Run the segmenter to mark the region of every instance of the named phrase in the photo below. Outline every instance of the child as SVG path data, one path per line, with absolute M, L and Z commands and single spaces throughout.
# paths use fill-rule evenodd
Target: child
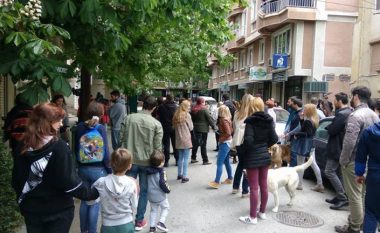
M 132 154 L 127 149 L 119 148 L 111 154 L 111 165 L 113 173 L 101 178 L 96 181 L 93 185 L 99 192 L 102 211 L 102 222 L 101 233 L 121 232 L 126 233 L 134 233 L 133 213 L 132 209 L 136 209 L 137 204 L 138 188 L 136 181 L 131 177 L 124 175 L 132 167 Z
M 167 183 L 167 179 L 166 172 L 163 167 L 165 160 L 164 154 L 156 149 L 152 154 L 150 158 L 151 167 L 147 168 L 148 176 L 148 189 L 147 193 L 148 199 L 150 203 L 151 208 L 150 219 L 150 233 L 156 232 L 156 226 L 160 231 L 168 232 L 168 230 L 164 224 L 169 210 L 169 203 L 166 194 L 170 192 L 170 188 Z M 161 210 L 160 220 L 156 225 L 156 216 L 160 206 Z

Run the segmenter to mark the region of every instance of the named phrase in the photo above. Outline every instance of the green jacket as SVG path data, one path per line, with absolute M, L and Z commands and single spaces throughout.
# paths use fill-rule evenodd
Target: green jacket
M 194 131 L 196 132 L 205 133 L 209 132 L 209 126 L 211 126 L 214 130 L 216 129 L 215 122 L 214 122 L 208 109 L 203 109 L 196 112 L 192 111 L 191 114 L 192 119 L 194 127 Z
M 120 134 L 120 138 L 121 146 L 127 149 L 132 153 L 133 157 L 133 164 L 144 166 L 150 166 L 150 157 L 154 150 L 162 151 L 162 144 L 163 130 L 160 122 L 151 116 L 151 113 L 147 111 L 143 111 L 140 113 L 136 113 L 128 115 L 124 120 L 121 127 Z

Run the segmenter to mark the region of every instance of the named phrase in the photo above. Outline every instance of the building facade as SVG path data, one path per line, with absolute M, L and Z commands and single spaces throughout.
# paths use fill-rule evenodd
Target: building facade
M 358 18 L 359 0 L 331 0 L 327 1 L 311 0 L 250 0 L 248 7 L 235 6 L 227 17 L 236 36 L 234 40 L 227 43 L 224 48 L 226 52 L 233 55 L 235 59 L 228 67 L 221 67 L 216 59 L 212 60 L 211 66 L 213 71 L 209 84 L 209 90 L 214 97 L 218 98 L 222 92 L 228 91 L 233 99 L 239 99 L 246 92 L 260 94 L 264 99 L 274 98 L 284 104 L 290 96 L 298 96 L 306 101 L 314 96 L 320 97 L 322 94 L 326 94 L 349 90 L 352 73 L 351 67 L 353 56 L 353 36 Z
M 354 39 L 352 63 L 352 75 L 353 79 L 351 83 L 351 87 L 359 85 L 363 85 L 369 87 L 372 92 L 372 97 L 376 98 L 380 98 L 380 29 L 379 25 L 380 17 L 380 0 L 373 0 L 369 1 L 359 1 L 359 11 L 357 23 L 354 30 Z

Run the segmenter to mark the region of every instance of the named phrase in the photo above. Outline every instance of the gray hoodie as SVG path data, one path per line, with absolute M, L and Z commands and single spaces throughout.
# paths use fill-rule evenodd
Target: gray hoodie
M 123 98 L 119 97 L 116 101 L 115 104 L 112 105 L 109 111 L 110 111 L 109 113 L 112 126 L 112 130 L 120 130 L 121 128 L 121 124 L 123 121 L 126 114 L 126 110 L 125 101 Z
M 133 221 L 133 209 L 136 209 L 137 204 L 138 200 L 138 194 L 136 181 L 132 178 L 127 176 L 117 176 L 110 173 L 108 176 L 100 178 L 92 185 L 98 190 L 100 198 L 101 205 L 102 219 L 102 224 L 105 226 L 116 226 L 128 223 Z

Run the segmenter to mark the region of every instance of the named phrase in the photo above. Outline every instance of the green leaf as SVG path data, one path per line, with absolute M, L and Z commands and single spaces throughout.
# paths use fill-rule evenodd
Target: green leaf
M 75 16 L 76 8 L 75 4 L 71 1 L 70 0 L 68 1 L 69 9 L 70 13 L 73 18 Z
M 11 43 L 14 39 L 16 35 L 16 32 L 13 32 L 7 36 L 5 40 L 6 45 L 7 44 Z
M 35 55 L 39 55 L 43 53 L 44 50 L 42 46 L 42 40 L 38 40 L 36 44 L 35 44 L 33 48 L 33 52 Z
M 49 95 L 47 91 L 46 85 L 45 85 L 41 82 L 31 82 L 25 85 L 27 87 L 24 92 L 21 93 L 21 98 L 23 98 L 27 101 L 30 106 L 32 106 L 36 104 L 48 101 L 49 97 Z
M 52 90 L 55 92 L 59 92 L 66 96 L 69 96 L 71 93 L 71 87 L 69 83 L 66 79 L 61 76 L 58 76 L 54 78 L 52 84 Z

